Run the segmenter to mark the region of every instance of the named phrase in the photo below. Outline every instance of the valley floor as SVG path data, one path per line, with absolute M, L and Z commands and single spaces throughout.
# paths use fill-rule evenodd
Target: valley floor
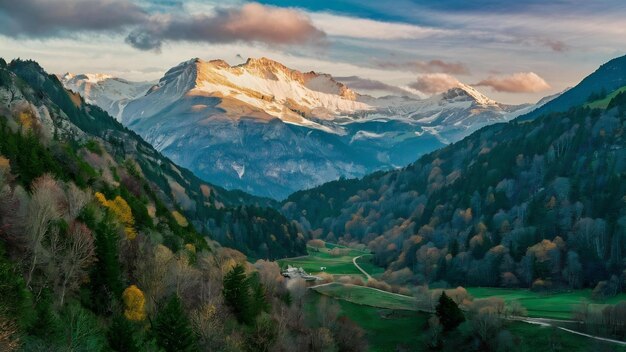
M 600 303 L 591 300 L 591 290 L 580 290 L 557 293 L 541 293 L 523 289 L 509 289 L 478 287 L 468 287 L 467 292 L 475 298 L 501 297 L 505 302 L 518 301 L 528 312 L 528 317 L 512 317 L 507 324 L 507 329 L 521 340 L 517 351 L 542 351 L 548 346 L 557 346 L 556 350 L 571 351 L 626 351 L 626 342 L 602 338 L 575 331 L 578 323 L 571 320 L 573 311 L 581 302 L 595 305 L 606 304 L 613 304 L 626 299 L 626 293 L 605 300 Z M 413 297 L 349 283 L 331 282 L 311 286 L 307 304 L 312 308 L 323 295 L 334 299 L 340 304 L 341 314 L 356 322 L 365 330 L 371 351 L 393 351 L 397 349 L 408 351 L 420 351 L 427 350 L 426 332 L 428 319 L 431 313 L 428 309 L 420 308 Z M 328 243 L 325 248 L 309 248 L 309 256 L 278 260 L 282 267 L 289 265 L 302 268 L 311 274 L 318 275 L 324 272 L 338 278 L 347 276 L 364 279 L 381 276 L 383 269 L 369 262 L 367 252 L 334 245 Z M 343 252 L 331 251 L 337 247 Z

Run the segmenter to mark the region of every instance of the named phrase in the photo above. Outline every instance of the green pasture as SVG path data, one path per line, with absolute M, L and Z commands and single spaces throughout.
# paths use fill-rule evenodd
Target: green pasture
M 404 310 L 397 310 L 381 308 L 357 304 L 340 299 L 336 301 L 340 306 L 340 315 L 345 316 L 356 323 L 365 330 L 369 347 L 368 350 L 374 352 L 382 352 L 395 351 L 397 346 L 402 346 L 408 351 L 420 351 L 424 350 L 425 342 L 425 336 L 422 332 L 430 315 L 423 313 Z M 311 294 L 309 300 L 308 304 L 314 305 L 321 296 L 320 294 Z
M 548 293 L 535 292 L 524 289 L 509 289 L 478 287 L 468 287 L 467 292 L 475 298 L 500 297 L 508 302 L 516 300 L 520 302 L 527 310 L 530 317 L 541 317 L 559 319 L 568 319 L 572 317 L 572 311 L 579 305 L 583 303 L 598 304 L 614 304 L 622 300 L 626 300 L 626 293 L 600 301 L 594 301 L 591 297 L 591 290 L 577 290 L 568 292 Z
M 287 258 L 278 260 L 279 265 L 282 267 L 289 265 L 296 267 L 301 267 L 310 274 L 317 274 L 323 272 L 333 275 L 352 275 L 364 277 L 360 271 L 353 265 L 352 258 L 367 254 L 367 252 L 357 250 L 333 244 L 326 243 L 326 248 L 319 248 L 307 247 L 308 255 L 303 257 Z M 335 248 L 340 248 L 348 250 L 344 255 L 337 256 L 331 255 L 331 250 Z M 375 269 L 376 267 L 367 260 L 364 261 L 367 267 L 363 269 L 369 272 L 368 269 L 377 272 L 382 272 L 382 268 Z M 324 270 L 320 269 L 325 266 Z M 363 263 L 359 260 L 359 264 Z
M 594 108 L 606 109 L 606 108 L 612 99 L 620 93 L 626 91 L 626 86 L 625 86 L 618 89 L 605 97 L 605 98 L 601 99 L 585 104 L 585 107 Z
M 428 351 L 426 330 L 429 313 L 400 309 L 389 309 L 381 307 L 359 304 L 342 299 L 336 300 L 341 308 L 340 315 L 345 316 L 355 322 L 365 330 L 369 346 L 369 351 L 376 352 L 396 351 L 399 346 L 402 351 Z M 603 342 L 570 333 L 550 327 L 546 327 L 519 322 L 507 322 L 505 329 L 510 331 L 515 337 L 513 352 L 530 352 L 543 351 L 547 348 L 552 351 L 567 351 L 576 352 L 599 351 L 624 351 L 625 349 L 613 344 Z M 463 337 L 469 335 L 469 326 L 464 324 L 444 338 L 447 342 L 444 346 L 443 351 L 460 351 L 468 347 L 464 344 Z M 309 304 L 313 305 L 319 299 L 320 294 L 310 295 Z M 386 302 L 385 297 L 377 302 Z M 375 304 L 376 300 L 370 300 L 369 303 Z
M 416 310 L 414 298 L 408 296 L 398 295 L 366 287 L 353 285 L 347 285 L 335 282 L 331 284 L 320 286 L 313 289 L 319 293 L 342 300 L 354 303 L 359 305 L 398 310 Z

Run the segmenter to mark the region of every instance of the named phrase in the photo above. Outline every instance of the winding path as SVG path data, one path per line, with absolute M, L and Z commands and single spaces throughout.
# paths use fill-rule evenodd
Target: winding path
M 362 257 L 365 255 L 359 255 L 361 256 L 354 257 L 352 260 L 352 261 L 356 268 L 360 271 L 366 276 L 367 280 L 373 279 L 371 278 L 373 277 L 369 274 L 356 263 L 357 259 Z

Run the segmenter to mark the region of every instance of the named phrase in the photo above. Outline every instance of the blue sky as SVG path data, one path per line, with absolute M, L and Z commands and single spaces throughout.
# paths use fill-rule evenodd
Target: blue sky
M 603 63 L 626 52 L 626 2 L 621 0 L 578 1 L 572 0 L 547 1 L 532 0 L 507 2 L 494 0 L 384 1 L 261 0 L 253 3 L 245 1 L 109 0 L 105 2 L 93 0 L 0 0 L 0 55 L 8 59 L 18 57 L 35 59 L 51 72 L 103 72 L 134 80 L 156 80 L 171 66 L 193 57 L 208 59 L 221 58 L 236 65 L 248 57 L 266 56 L 296 69 L 321 71 L 340 77 L 350 77 L 350 83 L 365 93 L 378 94 L 405 92 L 425 96 L 461 82 L 472 85 L 490 97 L 506 103 L 532 102 L 573 85 Z

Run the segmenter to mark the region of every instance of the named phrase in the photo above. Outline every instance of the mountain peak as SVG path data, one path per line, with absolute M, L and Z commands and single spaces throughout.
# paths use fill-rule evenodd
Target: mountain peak
M 448 100 L 463 101 L 471 101 L 479 105 L 497 105 L 498 103 L 478 91 L 472 87 L 463 83 L 459 83 L 458 87 L 452 88 L 442 94 L 442 99 Z

